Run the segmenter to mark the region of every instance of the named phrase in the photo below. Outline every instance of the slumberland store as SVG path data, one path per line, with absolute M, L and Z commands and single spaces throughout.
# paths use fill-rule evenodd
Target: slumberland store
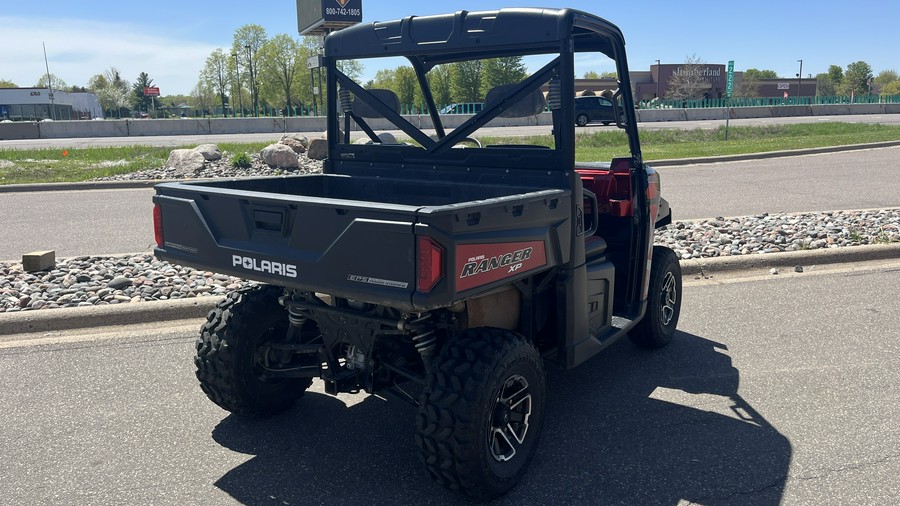
M 693 77 L 698 77 L 702 80 L 704 88 L 703 98 L 712 99 L 724 98 L 726 93 L 727 74 L 726 65 L 704 64 L 688 68 L 683 64 L 663 64 L 651 66 L 649 71 L 636 71 L 630 73 L 635 88 L 636 100 L 650 100 L 658 96 L 665 101 L 670 84 L 673 79 L 690 71 Z M 811 77 L 799 79 L 795 77 L 759 80 L 759 86 L 756 92 L 757 97 L 789 97 L 802 96 L 807 97 L 816 95 L 816 79 Z M 735 90 L 739 89 L 743 78 L 743 72 L 735 71 L 734 76 L 734 86 Z
M 39 121 L 44 119 L 67 120 L 83 120 L 103 117 L 99 101 L 93 93 L 72 93 L 54 90 L 51 97 L 49 89 L 45 88 L 0 88 L 0 120 L 25 121 Z

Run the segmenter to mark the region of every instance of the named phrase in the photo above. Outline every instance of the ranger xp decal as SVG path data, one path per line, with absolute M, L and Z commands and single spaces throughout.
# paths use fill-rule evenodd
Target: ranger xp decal
M 457 265 L 457 290 L 461 291 L 490 283 L 539 267 L 546 265 L 546 257 L 543 241 L 484 244 L 471 244 L 458 246 L 456 251 Z

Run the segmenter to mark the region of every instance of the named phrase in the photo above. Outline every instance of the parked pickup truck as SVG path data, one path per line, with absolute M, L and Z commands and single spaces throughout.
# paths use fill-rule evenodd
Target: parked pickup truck
M 611 104 L 633 104 L 623 36 L 616 26 L 598 17 L 570 9 L 505 9 L 420 17 L 360 25 L 330 34 L 325 40 L 326 87 L 328 156 L 320 175 L 157 184 L 154 214 L 158 257 L 174 263 L 260 281 L 262 285 L 231 294 L 211 312 L 197 342 L 196 365 L 201 388 L 213 402 L 238 415 L 263 416 L 286 411 L 317 377 L 329 394 L 364 392 L 392 396 L 417 406 L 416 443 L 428 474 L 445 487 L 483 500 L 506 492 L 520 480 L 536 450 L 546 409 L 545 366 L 573 368 L 625 335 L 640 346 L 661 347 L 672 339 L 680 312 L 681 270 L 672 250 L 653 246 L 653 229 L 670 223 L 669 205 L 660 196 L 659 175 L 643 162 L 633 107 L 616 107 L 617 125 L 627 134 L 621 155 L 603 163 L 576 162 L 575 54 L 607 58 L 621 80 Z M 482 110 L 451 131 L 442 124 L 428 77 L 452 62 L 479 65 L 489 58 L 529 57 L 526 77 L 489 90 Z M 424 117 L 401 117 L 398 97 L 389 90 L 367 89 L 340 70 L 342 60 L 357 59 L 379 67 L 378 59 L 404 57 L 415 71 L 429 114 Z M 549 109 L 553 132 L 533 144 L 485 137 L 482 129 L 498 118 L 532 117 Z M 379 130 L 392 130 L 401 143 L 379 135 Z M 351 140 L 361 132 L 366 143 Z

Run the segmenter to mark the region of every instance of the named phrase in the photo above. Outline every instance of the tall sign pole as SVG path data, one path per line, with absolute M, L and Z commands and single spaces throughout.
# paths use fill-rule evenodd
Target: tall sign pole
M 730 105 L 733 92 L 733 77 L 734 61 L 732 60 L 728 62 L 727 69 L 726 96 L 726 125 L 725 140 L 727 141 L 729 137 L 730 117 Z
M 51 119 L 55 120 L 54 95 L 52 85 L 51 75 L 49 70 L 49 66 L 47 56 L 45 43 L 42 42 L 43 49 L 47 74 L 49 95 L 50 105 L 50 113 Z

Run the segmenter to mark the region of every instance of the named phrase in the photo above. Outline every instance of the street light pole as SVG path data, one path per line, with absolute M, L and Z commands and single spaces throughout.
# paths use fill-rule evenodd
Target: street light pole
M 237 90 L 239 97 L 239 103 L 241 110 L 241 114 L 244 118 L 244 111 L 242 99 L 242 91 L 241 93 L 242 84 L 240 78 L 239 64 L 238 62 L 237 53 L 233 52 L 232 55 L 234 59 L 236 71 Z M 236 117 L 236 112 L 233 116 Z
M 660 92 L 660 80 L 661 74 L 660 61 L 658 58 L 656 61 L 657 67 L 656 86 L 656 90 L 657 106 L 659 106 L 661 101 Z
M 249 44 L 244 46 L 248 52 L 248 62 L 250 73 L 251 96 L 254 109 L 254 116 L 258 118 L 258 92 L 256 88 L 252 58 L 252 48 Z
M 801 95 L 801 90 L 802 70 L 803 61 L 801 58 L 800 60 L 796 60 L 800 63 L 799 73 L 797 74 L 798 76 L 798 89 L 797 96 L 800 97 Z

